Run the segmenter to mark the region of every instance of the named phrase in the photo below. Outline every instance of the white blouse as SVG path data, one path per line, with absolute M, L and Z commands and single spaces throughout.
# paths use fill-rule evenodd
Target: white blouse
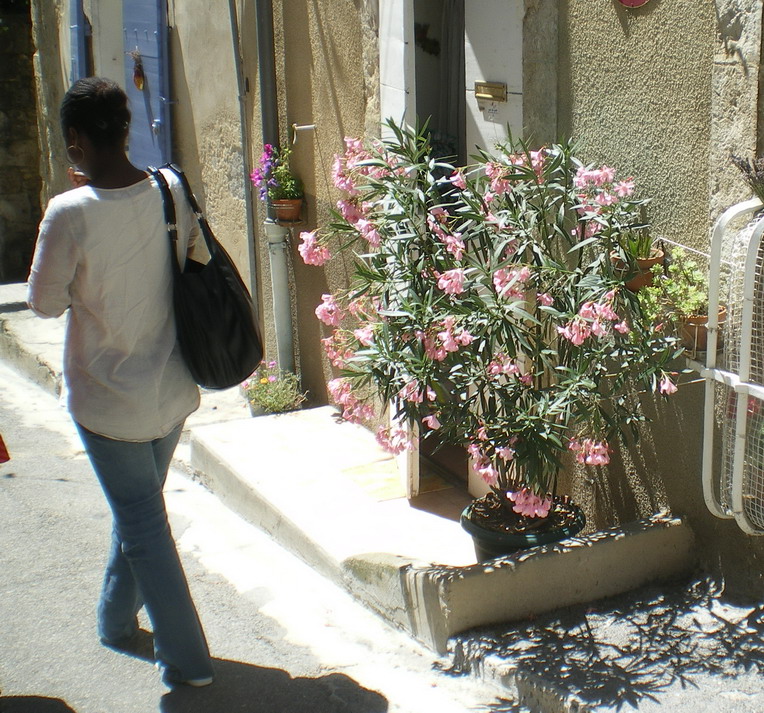
M 199 392 L 178 351 L 172 302 L 172 279 L 169 244 L 160 191 L 154 179 L 150 177 L 125 188 L 105 189 L 83 186 L 54 197 L 48 205 L 41 223 L 29 281 L 28 304 L 40 317 L 58 317 L 69 307 L 64 350 L 64 374 L 68 407 L 75 420 L 89 431 L 122 441 L 148 441 L 167 435 L 199 406 Z M 207 250 L 197 243 L 199 228 L 174 173 L 163 170 L 176 202 L 179 258 L 183 264 L 186 254 Z

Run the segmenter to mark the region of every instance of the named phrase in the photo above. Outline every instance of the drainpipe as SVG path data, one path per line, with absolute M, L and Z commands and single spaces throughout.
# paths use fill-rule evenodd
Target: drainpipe
M 246 106 L 246 84 L 242 64 L 242 58 L 240 34 L 237 13 L 234 0 L 229 0 L 229 11 L 232 33 L 235 66 L 240 114 L 241 140 L 243 168 L 244 195 L 246 211 L 247 240 L 250 276 L 250 290 L 256 310 L 259 314 L 257 280 L 257 252 L 255 243 L 254 214 L 252 195 L 249 134 Z
M 273 301 L 273 306 L 279 367 L 286 371 L 295 372 L 291 306 L 288 277 L 289 230 L 275 222 L 273 208 L 269 204 L 265 228 L 269 248 Z M 279 147 L 279 135 L 274 43 L 272 0 L 256 0 L 256 12 L 258 55 L 260 83 L 263 142 Z

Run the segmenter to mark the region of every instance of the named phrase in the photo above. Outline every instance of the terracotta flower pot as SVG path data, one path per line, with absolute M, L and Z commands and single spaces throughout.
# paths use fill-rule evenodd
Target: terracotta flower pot
M 665 256 L 663 251 L 655 248 L 649 258 L 635 258 L 639 271 L 634 277 L 624 283 L 626 288 L 633 292 L 638 292 L 640 288 L 653 285 L 653 280 L 652 267 L 658 264 L 663 265 Z M 611 259 L 616 269 L 625 273 L 627 271 L 627 267 L 621 259 L 615 255 L 611 255 Z
M 708 315 L 691 315 L 681 320 L 679 327 L 679 334 L 682 344 L 686 349 L 694 351 L 706 351 L 708 335 L 707 327 Z M 718 314 L 718 325 L 722 326 L 726 319 L 727 312 L 725 306 L 720 306 Z M 720 348 L 723 346 L 722 339 L 722 332 L 718 332 L 717 347 Z
M 279 222 L 299 222 L 302 207 L 303 199 L 279 199 L 270 201 L 273 209 L 275 219 Z

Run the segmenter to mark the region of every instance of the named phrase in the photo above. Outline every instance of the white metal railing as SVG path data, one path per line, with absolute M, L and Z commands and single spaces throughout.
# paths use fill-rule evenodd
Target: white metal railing
M 705 394 L 702 480 L 705 501 L 710 511 L 719 518 L 734 518 L 741 528 L 749 534 L 764 534 L 764 243 L 764 220 L 752 220 L 742 230 L 734 231 L 730 227 L 754 216 L 763 206 L 757 198 L 730 207 L 717 221 L 712 235 L 709 271 L 709 310 L 706 367 L 702 373 L 706 383 Z M 720 304 L 725 304 L 727 313 L 724 329 L 724 348 L 721 364 L 717 366 L 717 349 L 719 333 L 718 315 Z M 714 463 L 716 440 L 721 440 L 719 467 Z

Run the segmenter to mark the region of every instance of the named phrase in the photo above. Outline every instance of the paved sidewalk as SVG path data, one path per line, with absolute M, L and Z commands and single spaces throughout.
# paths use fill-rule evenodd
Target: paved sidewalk
M 203 393 L 201 409 L 190 418 L 177 457 L 186 470 L 210 487 L 221 500 L 400 628 L 452 659 L 454 669 L 501 681 L 534 712 L 618 710 L 625 700 L 615 688 L 595 697 L 574 677 L 554 674 L 577 645 L 588 650 L 582 637 L 564 640 L 559 651 L 550 638 L 537 645 L 532 634 L 512 625 L 494 626 L 501 622 L 541 617 L 538 621 L 552 621 L 556 615 L 543 613 L 580 604 L 585 614 L 590 602 L 691 572 L 695 565 L 693 534 L 680 519 L 659 516 L 624 527 L 578 537 L 487 565 L 476 565 L 470 540 L 457 523 L 458 513 L 469 497 L 435 478 L 428 479 L 421 498 L 408 502 L 394 461 L 381 450 L 366 429 L 339 421 L 330 406 L 252 420 L 237 389 Z M 60 383 L 63 320 L 40 320 L 24 308 L 24 285 L 0 286 L 0 357 L 55 393 Z M 747 680 L 728 701 L 710 710 L 764 713 L 755 683 Z M 600 625 L 613 633 L 624 625 L 619 614 L 605 614 Z M 680 695 L 672 698 L 671 710 L 696 712 L 707 709 L 682 704 Z M 699 678 L 706 697 L 713 697 L 715 681 L 710 673 L 708 679 Z M 661 690 L 672 691 L 683 683 L 679 678 L 661 682 Z M 603 681 L 612 679 L 615 668 L 602 670 Z M 494 625 L 487 634 L 476 627 Z

